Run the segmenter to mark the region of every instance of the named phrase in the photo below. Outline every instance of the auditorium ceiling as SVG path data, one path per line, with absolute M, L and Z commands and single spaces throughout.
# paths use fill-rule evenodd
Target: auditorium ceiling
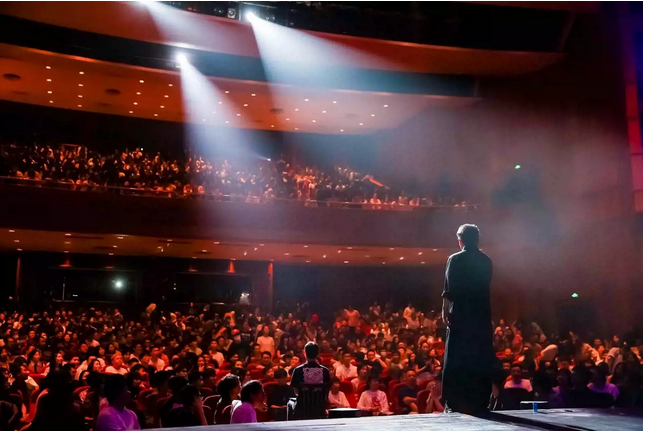
M 330 265 L 419 266 L 444 264 L 449 254 L 454 252 L 447 248 L 426 248 L 372 247 L 348 245 L 318 245 L 236 242 L 211 239 L 191 239 L 163 238 L 115 234 L 72 233 L 2 228 L 0 232 L 0 251 L 24 253 L 31 252 L 52 252 L 64 254 L 96 254 L 110 256 L 145 256 L 168 257 L 202 260 L 237 260 Z
M 0 43 L 0 99 L 16 102 L 65 109 L 177 122 L 188 122 L 187 103 L 183 102 L 179 72 L 147 68 L 59 54 Z M 266 82 L 209 77 L 219 96 L 219 111 L 205 111 L 196 122 L 213 126 L 330 134 L 363 134 L 396 127 L 418 113 L 431 107 L 462 107 L 475 102 L 478 98 L 418 94 L 377 92 L 279 85 Z

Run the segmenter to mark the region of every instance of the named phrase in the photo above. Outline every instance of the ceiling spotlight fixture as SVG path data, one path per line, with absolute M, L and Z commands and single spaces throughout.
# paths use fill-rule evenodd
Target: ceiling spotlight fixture
M 80 104 L 78 104 L 78 107 L 80 108 L 83 106 Z
M 340 253 L 343 251 L 339 250 L 336 252 L 340 254 Z
M 405 257 L 400 257 L 400 260 L 404 260 Z
M 344 261 L 345 264 L 348 264 L 350 262 L 348 261 Z
M 24 250 L 20 249 L 22 248 L 17 248 L 17 252 L 18 250 L 19 252 Z
M 158 117 L 158 114 L 156 113 L 154 113 L 154 117 Z
M 82 95 L 78 95 L 79 99 L 80 98 L 84 97 Z
M 11 229 L 7 231 L 11 232 L 9 233 L 15 233 L 15 230 Z
M 418 256 L 419 254 L 420 256 L 424 253 L 422 252 L 418 252 Z
M 53 92 L 51 90 L 46 93 L 51 94 L 53 93 Z
M 271 128 L 274 128 L 275 126 L 276 125 L 271 125 Z
M 129 111 L 129 114 L 133 114 L 133 111 Z
M 229 94 L 231 92 L 227 90 L 223 93 Z
M 169 87 L 173 87 L 173 84 L 169 83 L 168 85 Z
M 396 249 L 392 247 L 388 249 L 391 251 L 394 251 Z
M 363 126 L 363 123 L 359 123 L 360 126 Z
M 136 102 L 134 102 L 133 105 L 138 105 L 138 103 Z
M 337 104 L 337 100 L 336 102 L 334 99 L 333 104 Z
M 169 98 L 169 95 L 164 95 L 165 98 Z
M 220 106 L 222 103 L 222 101 L 219 101 Z
M 296 127 L 295 130 L 299 130 L 300 129 Z
M 344 132 L 343 128 L 342 130 L 341 128 L 340 132 Z
M 327 256 L 326 254 L 321 257 L 325 258 L 327 257 Z
M 238 114 L 236 115 L 240 117 L 242 115 L 240 113 L 236 113 Z
M 426 264 L 424 263 L 426 262 L 421 262 L 422 265 Z
M 15 243 L 19 243 L 21 241 L 19 240 L 14 240 Z
M 306 102 L 310 102 L 308 101 L 310 100 L 305 98 L 304 101 Z
M 84 75 L 84 72 L 82 71 L 79 72 L 80 75 Z
M 246 107 L 248 106 L 248 105 L 247 103 L 242 106 Z
M 230 122 L 226 120 L 225 123 L 227 124 L 231 123 Z
M 83 84 L 79 83 L 78 85 L 79 87 L 83 87 Z M 138 92 L 138 94 L 139 94 L 139 93 Z
M 117 238 L 121 240 L 125 239 L 124 238 L 124 236 L 118 236 Z
M 51 67 L 50 66 L 46 66 L 46 69 L 51 69 Z
M 299 108 L 295 108 L 294 112 L 295 110 L 296 112 L 299 111 Z
M 284 253 L 285 256 L 287 256 L 291 253 L 285 252 L 287 253 Z
M 313 123 L 317 123 L 316 122 L 315 118 L 314 120 L 312 120 Z
M 46 81 L 49 82 L 53 81 L 52 80 L 48 78 Z
M 136 92 L 136 95 L 141 95 L 141 92 Z
M 51 100 L 48 102 L 51 103 L 51 104 L 55 102 Z
M 289 118 L 287 118 L 284 120 L 288 121 L 291 119 Z
M 163 109 L 166 107 L 163 105 L 162 105 L 159 107 Z
M 252 93 L 251 96 L 254 97 L 257 95 L 254 93 Z
M 144 80 L 139 80 L 140 83 L 144 83 Z
M 110 254 L 109 252 L 109 256 L 113 256 L 115 254 L 111 252 Z
M 375 114 L 371 114 L 371 117 L 375 117 Z
M 256 247 L 254 247 L 254 251 L 257 251 L 259 249 Z
M 389 106 L 386 104 L 382 107 L 386 108 Z
M 326 114 L 326 110 L 323 110 L 322 113 L 325 114 Z

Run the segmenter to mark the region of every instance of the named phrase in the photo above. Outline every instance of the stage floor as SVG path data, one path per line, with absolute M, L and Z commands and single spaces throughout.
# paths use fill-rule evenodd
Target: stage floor
M 565 430 L 622 430 L 641 431 L 643 426 L 642 412 L 617 409 L 606 410 L 592 409 L 560 409 L 542 410 L 536 413 L 531 410 L 491 412 L 489 419 L 475 417 L 458 413 L 351 418 L 228 425 L 204 426 L 162 430 L 205 431 L 307 431 L 311 430 L 322 431 L 342 430 L 351 431 L 382 431 L 389 430 L 412 431 L 436 431 L 443 430 L 454 431 L 463 430 L 478 431 L 482 430 L 495 431 Z

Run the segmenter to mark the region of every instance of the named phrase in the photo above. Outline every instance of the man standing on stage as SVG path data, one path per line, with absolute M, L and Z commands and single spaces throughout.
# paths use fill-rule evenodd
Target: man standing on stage
M 462 251 L 455 253 L 448 258 L 445 275 L 445 281 L 443 293 L 443 310 L 442 317 L 447 326 L 446 349 L 443 370 L 442 401 L 445 401 L 447 410 L 474 414 L 487 411 L 490 396 L 495 360 L 492 344 L 492 335 L 490 301 L 490 286 L 492 275 L 492 260 L 478 249 L 480 232 L 477 226 L 472 224 L 464 224 L 458 228 L 457 237 Z

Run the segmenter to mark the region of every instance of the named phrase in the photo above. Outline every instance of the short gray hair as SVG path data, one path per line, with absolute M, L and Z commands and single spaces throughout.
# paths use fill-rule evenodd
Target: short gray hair
M 479 242 L 480 235 L 480 231 L 477 225 L 473 224 L 463 224 L 458 228 L 457 235 L 458 239 L 466 246 L 477 246 Z

